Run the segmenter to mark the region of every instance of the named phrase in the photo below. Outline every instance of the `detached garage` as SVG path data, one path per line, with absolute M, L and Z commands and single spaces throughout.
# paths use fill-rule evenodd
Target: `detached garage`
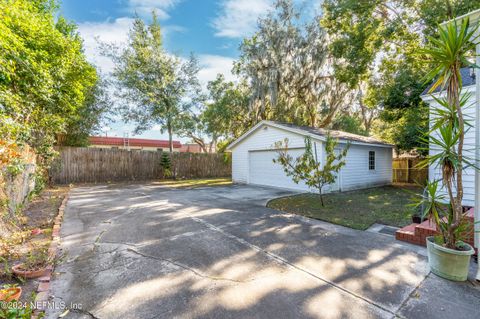
M 346 164 L 341 170 L 335 184 L 330 186 L 326 191 L 343 191 L 390 184 L 392 180 L 392 152 L 393 146 L 389 144 L 376 139 L 344 132 L 307 127 L 271 121 L 261 121 L 247 132 L 227 147 L 232 153 L 232 177 L 234 182 L 269 186 L 300 191 L 314 191 L 303 183 L 295 184 L 290 177 L 286 176 L 281 165 L 272 162 L 277 156 L 274 144 L 287 138 L 288 142 L 289 153 L 295 158 L 304 153 L 304 140 L 306 136 L 311 137 L 313 146 L 316 150 L 318 159 L 323 164 L 325 155 L 324 144 L 327 133 L 338 140 L 337 148 L 344 148 L 348 142 L 350 146 L 346 159 Z

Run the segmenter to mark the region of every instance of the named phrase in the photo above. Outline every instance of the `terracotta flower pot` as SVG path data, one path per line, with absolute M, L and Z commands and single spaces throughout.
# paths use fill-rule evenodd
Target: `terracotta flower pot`
M 36 278 L 40 277 L 44 275 L 47 269 L 45 268 L 40 269 L 36 270 L 25 270 L 22 268 L 23 264 L 17 264 L 12 267 L 12 271 L 16 276 L 28 279 Z
M 18 287 L 13 287 L 11 288 L 1 289 L 0 292 L 0 301 L 10 302 L 14 300 L 16 300 L 18 301 L 22 293 L 22 288 Z

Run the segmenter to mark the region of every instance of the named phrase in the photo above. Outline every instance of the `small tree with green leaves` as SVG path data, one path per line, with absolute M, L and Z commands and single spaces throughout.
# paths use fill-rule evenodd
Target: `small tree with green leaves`
M 162 152 L 162 155 L 160 161 L 160 165 L 162 169 L 163 173 L 163 178 L 168 178 L 172 176 L 172 171 L 171 154 L 166 152 Z
M 332 184 L 336 181 L 337 175 L 340 170 L 345 164 L 345 158 L 348 152 L 349 144 L 338 153 L 334 152 L 338 142 L 328 134 L 325 141 L 325 163 L 322 165 L 318 159 L 316 147 L 312 147 L 312 141 L 310 137 L 305 137 L 305 152 L 300 156 L 295 159 L 289 154 L 288 141 L 287 137 L 284 141 L 275 142 L 275 148 L 278 156 L 272 161 L 279 164 L 283 167 L 285 174 L 291 178 L 297 185 L 300 181 L 304 181 L 307 186 L 317 189 L 319 193 L 322 206 L 324 206 L 323 193 L 322 191 L 325 186 Z
M 201 87 L 198 77 L 199 68 L 197 59 L 193 55 L 186 60 L 167 52 L 163 46 L 161 28 L 155 11 L 152 11 L 152 22 L 147 25 L 140 17 L 136 17 L 130 30 L 127 45 L 123 47 L 110 43 L 101 44 L 103 55 L 112 59 L 115 66 L 112 74 L 113 85 L 117 90 L 116 94 L 122 98 L 118 100 L 118 109 L 126 121 L 136 123 L 135 133 L 141 133 L 159 124 L 161 133 L 167 131 L 169 140 L 169 152 L 173 153 L 173 134 L 181 132 L 184 118 L 202 101 Z

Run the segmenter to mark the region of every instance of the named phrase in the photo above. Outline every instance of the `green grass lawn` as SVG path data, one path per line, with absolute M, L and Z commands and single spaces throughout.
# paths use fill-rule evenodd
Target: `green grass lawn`
M 301 215 L 361 230 L 365 230 L 373 224 L 378 223 L 394 226 L 401 227 L 405 226 L 411 223 L 411 215 L 414 208 L 407 205 L 411 204 L 412 192 L 420 193 L 422 188 L 416 187 L 385 186 L 354 191 L 328 194 L 324 195 L 325 207 L 321 206 L 320 198 L 318 194 L 302 194 L 274 199 L 267 204 L 268 207 L 287 212 Z
M 168 186 L 175 188 L 192 188 L 210 186 L 224 186 L 233 184 L 231 178 L 209 178 L 207 179 L 197 179 L 175 180 L 165 180 L 157 182 L 155 184 Z

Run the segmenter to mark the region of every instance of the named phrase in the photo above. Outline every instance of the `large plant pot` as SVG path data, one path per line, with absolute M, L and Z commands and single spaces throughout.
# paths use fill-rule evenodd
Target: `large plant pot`
M 432 272 L 437 275 L 444 278 L 455 281 L 465 281 L 468 276 L 469 267 L 471 255 L 474 255 L 474 250 L 469 244 L 465 244 L 470 249 L 465 251 L 460 251 L 447 248 L 434 243 L 434 237 L 427 237 L 426 239 L 429 265 Z

